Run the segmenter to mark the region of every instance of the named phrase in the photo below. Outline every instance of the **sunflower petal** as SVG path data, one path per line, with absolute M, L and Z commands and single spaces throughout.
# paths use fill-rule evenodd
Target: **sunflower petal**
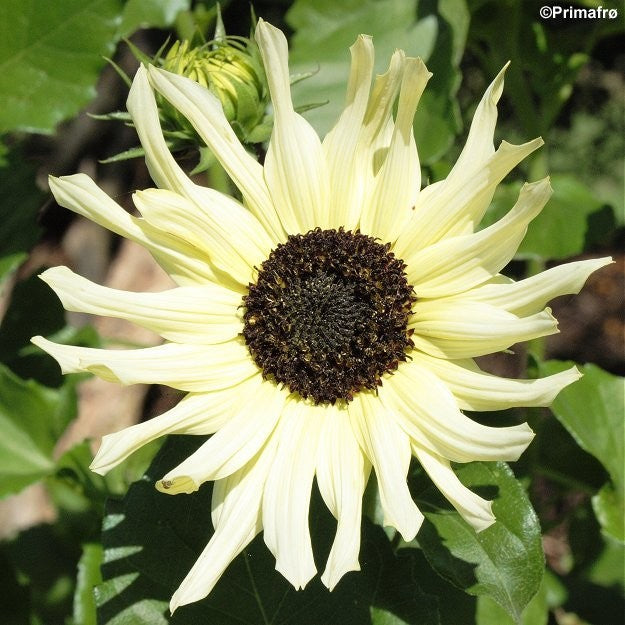
M 408 327 L 414 329 L 412 339 L 416 348 L 436 357 L 453 359 L 470 358 L 497 352 L 508 348 L 516 343 L 556 333 L 557 323 L 549 309 L 527 317 L 520 317 L 490 305 L 468 301 L 460 308 L 454 301 L 437 300 L 417 301 L 414 308 L 414 316 Z
M 418 445 L 413 444 L 412 449 L 424 469 L 437 487 L 465 520 L 478 532 L 482 531 L 492 525 L 496 520 L 492 510 L 492 503 L 478 496 L 462 484 L 451 468 L 449 461 L 435 454 L 429 452 Z
M 371 468 L 370 463 L 365 459 L 352 430 L 347 411 L 330 406 L 326 408 L 327 416 L 324 422 L 320 440 L 316 474 L 320 492 L 327 506 L 338 521 L 336 534 L 321 581 L 332 591 L 344 574 L 350 571 L 360 570 L 358 559 L 360 544 L 362 498 Z
M 148 70 L 142 64 L 137 71 L 130 90 L 127 102 L 127 107 L 131 116 L 145 154 L 145 160 L 151 176 L 158 187 L 174 191 L 193 201 L 197 201 L 199 196 L 203 194 L 206 189 L 194 184 L 179 166 L 167 147 L 161 128 L 158 109 L 154 94 L 148 80 Z
M 520 316 L 530 315 L 542 310 L 549 301 L 558 296 L 578 293 L 590 275 L 598 269 L 613 262 L 611 257 L 596 258 L 562 264 L 520 281 L 490 282 L 465 292 L 459 296 L 464 300 L 477 301 L 496 306 Z
M 378 392 L 383 404 L 399 425 L 416 444 L 451 461 L 458 462 L 469 462 L 475 460 L 516 460 L 535 436 L 527 424 L 498 428 L 484 426 L 470 419 L 461 413 L 451 392 L 434 374 L 414 362 L 403 364 Z
M 169 232 L 203 251 L 220 270 L 230 275 L 242 285 L 247 286 L 252 279 L 255 266 L 262 264 L 272 249 L 273 243 L 261 225 L 252 214 L 235 201 L 215 191 L 207 189 L 207 203 L 198 208 L 179 194 L 160 189 L 148 189 L 134 194 L 135 204 L 147 222 L 159 229 Z
M 276 569 L 297 589 L 304 588 L 316 572 L 308 522 L 309 507 L 320 433 L 319 419 L 324 417 L 304 403 L 294 400 L 287 405 L 280 427 L 280 440 L 277 452 L 266 482 L 263 503 L 263 522 L 265 543 L 276 558 Z
M 242 193 L 245 203 L 253 214 L 273 236 L 276 241 L 283 241 L 284 233 L 263 177 L 263 168 L 242 146 L 225 116 L 220 102 L 214 95 L 192 80 L 155 67 L 149 66 L 149 77 L 154 87 L 178 110 L 189 120 L 205 143 L 217 157 L 232 180 Z
M 200 600 L 209 594 L 227 567 L 234 559 L 253 539 L 262 529 L 261 500 L 267 474 L 275 453 L 276 442 L 274 437 L 267 444 L 253 459 L 238 471 L 226 478 L 215 483 L 212 503 L 215 532 L 196 562 L 172 597 L 169 610 L 174 611 L 179 607 Z
M 95 184 L 93 180 L 84 174 L 77 174 L 60 178 L 48 177 L 51 190 L 60 205 L 128 239 L 138 243 L 150 251 L 159 263 L 175 281 L 181 284 L 197 284 L 215 280 L 215 274 L 207 258 L 201 258 L 194 247 L 168 233 L 157 230 L 130 215 Z
M 474 114 L 465 146 L 448 176 L 447 180 L 458 178 L 470 179 L 473 171 L 482 167 L 494 153 L 493 139 L 498 115 L 497 104 L 503 91 L 505 72 L 509 65 L 509 61 L 494 79 L 485 92 Z
M 352 426 L 360 445 L 374 467 L 379 488 L 381 502 L 384 513 L 384 525 L 394 526 L 406 541 L 412 540 L 416 535 L 424 519 L 412 498 L 407 485 L 407 476 L 411 455 L 409 438 L 388 415 L 380 411 L 380 404 L 376 398 L 367 393 L 359 393 L 348 406 Z
M 157 482 L 156 487 L 160 492 L 171 494 L 190 493 L 196 491 L 204 482 L 223 478 L 237 471 L 249 461 L 266 442 L 272 433 L 280 417 L 287 396 L 271 382 L 265 381 L 259 375 L 255 377 L 255 387 L 248 396 L 254 397 L 254 410 L 250 412 L 250 406 L 244 403 L 239 406 L 239 411 L 196 451 Z M 237 387 L 231 391 L 237 393 L 244 390 Z
M 107 381 L 127 385 L 141 383 L 166 385 L 180 390 L 200 392 L 217 390 L 234 386 L 258 372 L 256 365 L 251 361 L 247 348 L 238 341 L 230 341 L 216 345 L 189 345 L 170 343 L 154 347 L 130 350 L 110 350 L 62 345 L 49 341 L 37 335 L 30 340 L 56 359 L 64 373 L 90 372 Z
M 260 19 L 256 29 L 256 38 L 264 64 L 274 109 L 274 126 L 265 161 L 264 170 L 266 182 L 287 234 L 303 233 L 315 227 L 328 228 L 329 218 L 327 195 L 328 179 L 321 143 L 315 131 L 305 119 L 294 111 L 291 99 L 287 41 L 283 33 Z
M 408 281 L 413 284 L 419 297 L 426 298 L 439 297 L 467 290 L 492 278 L 512 259 L 527 230 L 528 223 L 539 214 L 551 195 L 551 189 L 548 178 L 538 182 L 523 185 L 517 202 L 507 215 L 494 224 L 474 234 L 448 238 L 404 258 L 408 265 L 407 274 Z
M 256 385 L 252 386 L 253 378 L 242 383 L 237 387 L 238 393 L 234 394 L 231 388 L 205 393 L 195 393 L 187 395 L 172 409 L 147 421 L 133 425 L 115 433 L 103 436 L 100 448 L 89 468 L 102 476 L 124 460 L 135 451 L 159 437 L 171 434 L 208 435 L 217 431 L 231 418 L 238 405 Z
M 328 166 L 329 183 L 332 190 L 330 198 L 329 227 L 353 229 L 357 223 L 361 205 L 360 195 L 363 191 L 362 185 L 354 184 L 361 172 L 354 158 L 361 131 L 369 97 L 374 59 L 374 50 L 371 37 L 361 34 L 350 48 L 351 58 L 351 67 L 344 108 L 337 123 L 324 138 L 322 145 Z
M 371 197 L 366 199 L 362 211 L 360 225 L 362 230 L 385 241 L 392 242 L 397 238 L 410 218 L 421 184 L 421 173 L 412 124 L 417 105 L 427 83 L 432 74 L 428 71 L 421 59 L 407 57 L 404 64 L 404 70 L 398 104 L 398 110 L 391 141 L 383 164 L 377 176 Z
M 513 145 L 503 141 L 498 149 L 469 180 L 447 179 L 423 189 L 417 198 L 412 218 L 404 232 L 396 241 L 395 250 L 397 255 L 407 260 L 409 256 L 447 237 L 457 236 L 473 232 L 481 220 L 491 200 L 497 185 L 517 164 L 543 144 L 542 138 L 519 145 Z
M 233 339 L 241 332 L 242 323 L 237 314 L 237 308 L 241 302 L 241 295 L 215 283 L 208 283 L 202 286 L 190 287 L 180 287 L 157 293 L 139 293 L 123 291 L 98 285 L 72 272 L 69 268 L 60 266 L 49 269 L 40 274 L 40 278 L 54 290 L 66 310 L 124 319 L 151 330 L 171 341 L 186 343 L 218 343 Z
M 446 384 L 458 402 L 459 408 L 474 411 L 485 411 L 500 410 L 516 406 L 521 407 L 549 406 L 562 389 L 582 377 L 576 367 L 544 378 L 536 379 L 509 379 L 483 372 L 471 359 L 455 361 L 433 357 L 425 353 L 414 352 L 412 355 L 414 362 L 431 371 Z

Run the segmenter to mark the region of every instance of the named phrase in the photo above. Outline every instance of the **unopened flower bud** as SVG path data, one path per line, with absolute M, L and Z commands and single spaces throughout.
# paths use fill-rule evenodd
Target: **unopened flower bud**
M 226 117 L 241 140 L 247 142 L 262 140 L 254 137 L 254 131 L 262 122 L 268 100 L 265 76 L 255 44 L 250 39 L 239 37 L 223 37 L 225 38 L 197 47 L 192 47 L 188 41 L 176 41 L 163 60 L 163 69 L 189 77 L 210 90 L 221 101 Z

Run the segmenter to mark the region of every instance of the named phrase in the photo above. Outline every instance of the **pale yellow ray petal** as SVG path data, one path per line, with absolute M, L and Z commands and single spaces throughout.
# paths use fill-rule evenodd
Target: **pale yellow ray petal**
M 417 301 L 414 307 L 414 315 L 408 326 L 415 331 L 411 338 L 416 348 L 433 356 L 452 359 L 471 358 L 492 353 L 506 349 L 516 343 L 552 334 L 557 332 L 557 322 L 548 309 L 527 317 L 520 317 L 499 308 L 478 302 L 468 301 L 461 305 L 454 301 L 438 300 Z
M 252 281 L 254 266 L 259 266 L 268 256 L 274 245 L 264 229 L 252 214 L 235 201 L 215 191 L 207 189 L 209 202 L 199 208 L 179 194 L 160 189 L 149 189 L 134 193 L 135 204 L 147 222 L 160 229 L 169 232 L 203 251 L 220 270 L 231 276 L 239 283 L 246 286 Z
M 326 416 L 322 412 L 298 399 L 287 404 L 280 426 L 279 446 L 266 482 L 263 503 L 263 521 L 265 542 L 276 559 L 276 569 L 297 589 L 304 588 L 316 572 L 312 549 L 308 520 L 310 499 L 321 427 L 320 421 Z
M 322 144 L 327 164 L 331 192 L 329 198 L 330 205 L 329 226 L 333 228 L 343 227 L 353 229 L 358 220 L 361 205 L 360 196 L 363 192 L 362 185 L 355 183 L 362 174 L 360 170 L 365 164 L 354 158 L 359 138 L 363 128 L 364 117 L 367 107 L 373 70 L 374 52 L 372 38 L 366 35 L 360 35 L 350 49 L 351 57 L 351 65 L 346 97 L 345 106 L 336 124 L 325 137 Z
M 494 152 L 493 138 L 498 115 L 497 104 L 503 91 L 504 83 L 504 75 L 509 63 L 506 64 L 486 90 L 474 114 L 465 146 L 448 176 L 447 180 L 458 178 L 470 179 L 473 171 L 481 168 Z
M 200 600 L 209 594 L 228 566 L 262 529 L 261 502 L 265 481 L 274 457 L 277 441 L 273 436 L 259 453 L 237 472 L 215 483 L 213 490 L 212 509 L 215 532 L 194 565 L 172 597 L 169 608 L 172 612 L 181 606 Z
M 249 461 L 266 442 L 271 435 L 281 415 L 286 399 L 286 393 L 282 391 L 272 382 L 264 380 L 258 374 L 254 380 L 256 388 L 249 389 L 248 401 L 238 404 L 238 411 L 209 439 L 195 452 L 157 481 L 156 488 L 160 491 L 171 495 L 195 492 L 205 481 L 221 479 L 237 471 Z M 238 386 L 231 389 L 234 394 L 243 390 Z M 249 401 L 253 397 L 253 406 Z
M 515 205 L 504 217 L 494 224 L 474 234 L 448 238 L 415 253 L 402 257 L 408 266 L 406 271 L 408 280 L 414 287 L 419 298 L 439 297 L 465 291 L 492 278 L 512 259 L 527 230 L 527 225 L 542 209 L 551 195 L 551 189 L 548 178 L 538 182 L 524 185 Z
M 385 242 L 393 242 L 399 235 L 412 215 L 413 209 L 421 184 L 421 176 L 419 160 L 413 132 L 413 119 L 419 100 L 431 75 L 420 58 L 406 58 L 398 103 L 398 109 L 391 142 L 383 164 L 376 178 L 373 193 L 365 199 L 360 222 L 360 226 L 363 232 L 379 238 Z
M 127 107 L 144 150 L 146 163 L 153 181 L 161 188 L 174 191 L 190 199 L 194 199 L 203 192 L 203 188 L 199 187 L 193 183 L 179 166 L 167 147 L 161 128 L 158 109 L 154 94 L 148 80 L 148 72 L 145 66 L 141 65 L 137 71 L 132 84 L 127 101 Z
M 328 405 L 325 409 L 327 416 L 324 422 L 320 440 L 316 474 L 320 492 L 327 506 L 338 521 L 336 534 L 321 581 L 332 590 L 344 574 L 350 571 L 360 570 L 358 558 L 360 546 L 362 499 L 371 468 L 370 464 L 364 456 L 352 430 L 347 410 Z
M 461 179 L 445 180 L 423 189 L 417 198 L 413 215 L 405 230 L 395 243 L 395 252 L 399 257 L 404 258 L 419 251 L 446 237 L 456 236 L 472 232 L 480 222 L 491 200 L 497 185 L 517 164 L 543 144 L 542 139 L 536 139 L 525 144 L 513 145 L 503 141 L 498 149 L 469 180 Z
M 162 436 L 170 434 L 205 435 L 212 434 L 221 428 L 235 413 L 241 403 L 246 402 L 251 393 L 258 387 L 257 376 L 253 376 L 234 387 L 212 392 L 187 394 L 175 407 L 160 415 L 103 437 L 101 445 L 90 467 L 91 470 L 102 475 L 106 473 L 144 445 Z
M 519 281 L 493 281 L 462 293 L 458 299 L 476 301 L 496 306 L 520 316 L 533 314 L 543 309 L 550 300 L 561 295 L 578 294 L 591 273 L 613 262 L 612 257 L 605 257 L 566 263 L 552 268 L 530 277 Z
M 179 111 L 190 121 L 200 136 L 217 157 L 232 180 L 242 193 L 245 203 L 253 214 L 273 236 L 276 242 L 280 242 L 285 238 L 284 233 L 263 177 L 263 168 L 242 146 L 225 116 L 220 102 L 214 95 L 190 79 L 150 66 L 149 77 L 154 87 Z
M 496 519 L 492 511 L 492 502 L 484 499 L 473 492 L 462 484 L 451 468 L 449 461 L 442 457 L 431 453 L 422 447 L 413 443 L 412 448 L 413 452 L 438 489 L 468 523 L 478 532 L 482 531 L 494 523 Z
M 64 373 L 90 372 L 107 381 L 127 385 L 141 383 L 166 385 L 180 390 L 197 392 L 217 390 L 233 386 L 257 373 L 258 369 L 249 356 L 247 348 L 240 340 L 230 341 L 216 345 L 190 345 L 170 343 L 154 347 L 130 350 L 110 350 L 62 345 L 47 340 L 37 335 L 30 340 L 56 359 Z
M 455 462 L 468 462 L 476 460 L 516 460 L 535 436 L 527 424 L 498 428 L 484 426 L 470 419 L 461 413 L 451 392 L 434 374 L 414 362 L 403 363 L 392 377 L 386 378 L 379 392 L 379 398 L 393 418 L 413 441 L 429 451 Z
M 373 191 L 380 169 L 386 158 L 394 131 L 393 110 L 401 85 L 405 60 L 405 54 L 400 50 L 396 50 L 391 58 L 388 69 L 384 74 L 376 76 L 357 141 L 350 159 L 342 165 L 335 165 L 345 174 L 340 186 L 343 191 L 341 199 L 345 206 L 341 211 L 346 217 L 345 228 L 353 230 L 359 223 L 363 205 L 367 202 Z
M 233 339 L 242 331 L 242 322 L 238 308 L 241 304 L 241 295 L 215 283 L 208 283 L 202 286 L 180 287 L 166 291 L 153 293 L 127 292 L 98 285 L 74 273 L 67 267 L 59 266 L 47 270 L 39 276 L 56 292 L 66 310 L 124 319 L 151 330 L 170 341 L 186 343 L 218 343 Z
M 415 350 L 411 355 L 414 362 L 433 372 L 443 381 L 453 394 L 461 409 L 476 411 L 488 411 L 525 406 L 531 407 L 540 406 L 549 406 L 560 391 L 565 387 L 579 379 L 581 375 L 575 367 L 544 378 L 534 379 L 509 379 L 483 372 L 471 359 L 453 361 L 442 358 L 437 358 Z
M 374 467 L 379 488 L 381 502 L 384 514 L 384 525 L 395 527 L 406 541 L 412 540 L 416 535 L 424 518 L 411 497 L 407 484 L 407 476 L 411 455 L 409 438 L 388 414 L 376 396 L 366 392 L 361 392 L 349 403 L 348 408 L 353 430 L 364 452 Z
M 319 138 L 315 131 L 305 119 L 294 111 L 291 99 L 287 40 L 282 32 L 260 19 L 256 29 L 256 38 L 264 64 L 274 109 L 274 126 L 264 165 L 265 180 L 283 225 L 288 234 L 304 233 L 315 227 L 327 228 L 329 224 L 328 181 L 325 159 Z
M 215 274 L 207 257 L 203 257 L 196 248 L 166 232 L 158 230 L 133 217 L 101 190 L 92 179 L 84 174 L 77 174 L 59 178 L 49 177 L 50 187 L 59 205 L 89 219 L 113 232 L 138 243 L 150 251 L 159 263 L 178 284 L 196 284 L 215 280 Z

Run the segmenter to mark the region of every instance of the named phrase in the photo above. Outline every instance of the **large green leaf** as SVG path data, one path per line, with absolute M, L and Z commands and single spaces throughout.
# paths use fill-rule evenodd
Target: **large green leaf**
M 579 367 L 584 375 L 581 380 L 566 388 L 558 395 L 551 408 L 556 417 L 570 433 L 582 449 L 593 455 L 605 467 L 614 485 L 606 484 L 592 500 L 593 508 L 603 530 L 619 541 L 625 540 L 624 491 L 625 486 L 624 467 L 625 427 L 623 416 L 625 412 L 625 379 L 608 373 L 591 363 Z M 539 365 L 540 375 L 549 375 L 572 366 L 570 362 L 550 361 Z
M 15 130 L 46 133 L 51 133 L 58 123 L 73 116 L 95 96 L 95 83 L 105 62 L 103 56 L 111 56 L 117 40 L 121 11 L 121 0 L 64 0 L 58 3 L 45 0 L 3 0 L 0 24 L 0 133 Z
M 435 600 L 420 590 L 413 573 L 414 550 L 406 549 L 394 554 L 382 529 L 365 522 L 360 558 L 362 572 L 348 574 L 331 594 L 315 577 L 303 591 L 296 591 L 275 569 L 275 561 L 259 536 L 229 567 L 212 592 L 205 600 L 181 608 L 170 618 L 167 602 L 211 536 L 210 507 L 211 487 L 207 484 L 194 494 L 171 497 L 157 492 L 153 485 L 155 479 L 196 449 L 200 440 L 190 437 L 176 437 L 165 444 L 143 480 L 134 484 L 123 501 L 110 501 L 103 526 L 104 562 L 102 569 L 104 582 L 95 590 L 100 625 L 121 625 L 127 623 L 153 625 L 218 623 L 222 625 L 272 623 L 284 625 L 318 625 L 322 623 L 348 625 L 439 625 Z M 324 565 L 335 524 L 318 497 L 313 497 L 311 524 L 319 569 Z
M 338 4 L 332 0 L 297 0 L 287 14 L 287 20 L 294 29 L 290 59 L 291 73 L 317 71 L 313 76 L 295 85 L 293 89 L 295 102 L 299 105 L 316 102 L 328 103 L 305 113 L 320 134 L 324 135 L 336 121 L 343 106 L 350 61 L 349 48 L 360 33 L 372 35 L 374 40 L 377 73 L 385 72 L 394 49 L 403 49 L 409 56 L 420 56 L 425 60 L 432 58 L 431 68 L 436 73 L 420 105 L 415 124 L 423 163 L 445 151 L 458 127 L 454 96 L 458 85 L 457 66 L 464 44 L 468 22 L 468 13 L 463 2 L 440 2 L 439 13 L 419 13 L 417 0 L 347 0 Z
M 54 446 L 67 425 L 76 414 L 76 398 L 73 384 L 67 383 L 59 389 L 48 388 L 32 380 L 25 381 L 16 376 L 4 365 L 0 365 L 0 424 L 3 434 L 0 440 L 0 461 L 2 468 L 0 475 L 0 496 L 15 492 L 53 472 L 55 465 L 52 456 Z
M 599 460 L 610 474 L 617 491 L 622 492 L 625 486 L 624 474 L 625 470 L 624 460 L 625 426 L 623 418 L 624 410 L 625 379 L 611 374 L 592 364 L 577 366 L 584 375 L 580 380 L 561 391 L 553 403 L 551 408 L 555 416 L 571 434 L 580 446 Z M 550 375 L 569 368 L 575 363 L 556 361 L 549 361 L 539 365 L 540 376 Z
M 419 495 L 419 503 L 427 519 L 417 537 L 429 562 L 439 574 L 470 594 L 487 596 L 501 606 L 516 622 L 520 622 L 522 612 L 539 589 L 544 569 L 544 560 L 539 523 L 525 493 L 506 463 L 472 463 L 455 468 L 462 482 L 476 492 L 493 501 L 493 511 L 497 518 L 497 523 L 477 534 L 459 515 L 429 491 Z

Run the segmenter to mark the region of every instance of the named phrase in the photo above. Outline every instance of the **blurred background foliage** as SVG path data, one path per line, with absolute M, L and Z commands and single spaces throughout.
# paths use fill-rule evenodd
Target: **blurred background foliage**
M 4 596 L 0 620 L 8 625 L 206 623 L 508 625 L 612 625 L 623 619 L 623 397 L 624 189 L 625 11 L 619 1 L 603 0 L 601 7 L 618 11 L 616 19 L 542 19 L 538 11 L 545 2 L 527 0 L 258 0 L 253 12 L 283 29 L 290 35 L 292 72 L 294 99 L 322 135 L 341 111 L 349 60 L 348 47 L 360 32 L 374 35 L 377 71 L 382 71 L 395 47 L 424 58 L 433 75 L 413 124 L 426 181 L 443 179 L 458 155 L 479 98 L 494 75 L 510 59 L 496 138 L 521 143 L 541 134 L 547 145 L 522 163 L 500 187 L 485 220 L 489 224 L 511 207 L 522 181 L 553 175 L 554 197 L 534 223 L 507 273 L 519 278 L 568 259 L 611 254 L 616 262 L 594 275 L 580 296 L 559 298 L 553 305 L 562 333 L 483 363 L 503 376 L 546 375 L 566 367 L 565 359 L 583 363 L 584 379 L 562 392 L 550 410 L 527 409 L 472 416 L 483 422 L 502 425 L 527 419 L 539 435 L 513 472 L 504 464 L 475 463 L 457 468 L 463 482 L 495 499 L 498 524 L 480 535 L 473 534 L 439 496 L 417 464 L 411 470 L 411 489 L 428 518 L 415 543 L 406 545 L 367 520 L 363 522 L 362 574 L 350 574 L 334 593 L 327 593 L 316 579 L 298 594 L 276 573 L 261 538 L 236 560 L 208 599 L 168 615 L 167 600 L 210 535 L 210 484 L 187 498 L 163 498 L 151 488 L 152 478 L 198 443 L 183 437 L 162 447 L 150 445 L 105 478 L 89 473 L 93 445 L 101 434 L 162 412 L 180 397 L 169 389 L 124 389 L 124 394 L 79 375 L 61 377 L 56 363 L 28 343 L 34 333 L 85 346 L 148 344 L 155 338 L 80 316 L 67 318 L 55 296 L 36 276 L 46 265 L 67 264 L 90 279 L 133 290 L 166 288 L 163 276 L 131 246 L 60 209 L 50 197 L 45 176 L 85 171 L 130 210 L 130 192 L 151 185 L 143 161 L 113 158 L 136 147 L 134 132 L 119 121 L 98 118 L 123 109 L 128 88 L 114 68 L 132 77 L 137 66 L 136 49 L 150 57 L 174 39 L 211 39 L 217 23 L 216 3 L 185 0 L 4 0 L 0 9 L 0 415 L 0 584 Z M 189 171 L 204 163 L 199 178 L 227 191 L 230 182 L 207 155 L 187 144 L 177 156 Z M 246 1 L 220 3 L 228 34 L 249 36 L 252 15 Z M 310 520 L 320 559 L 327 553 L 334 522 L 316 498 Z M 375 493 L 368 494 L 369 517 L 377 520 Z M 566 6 L 593 9 L 600 2 L 581 0 Z

